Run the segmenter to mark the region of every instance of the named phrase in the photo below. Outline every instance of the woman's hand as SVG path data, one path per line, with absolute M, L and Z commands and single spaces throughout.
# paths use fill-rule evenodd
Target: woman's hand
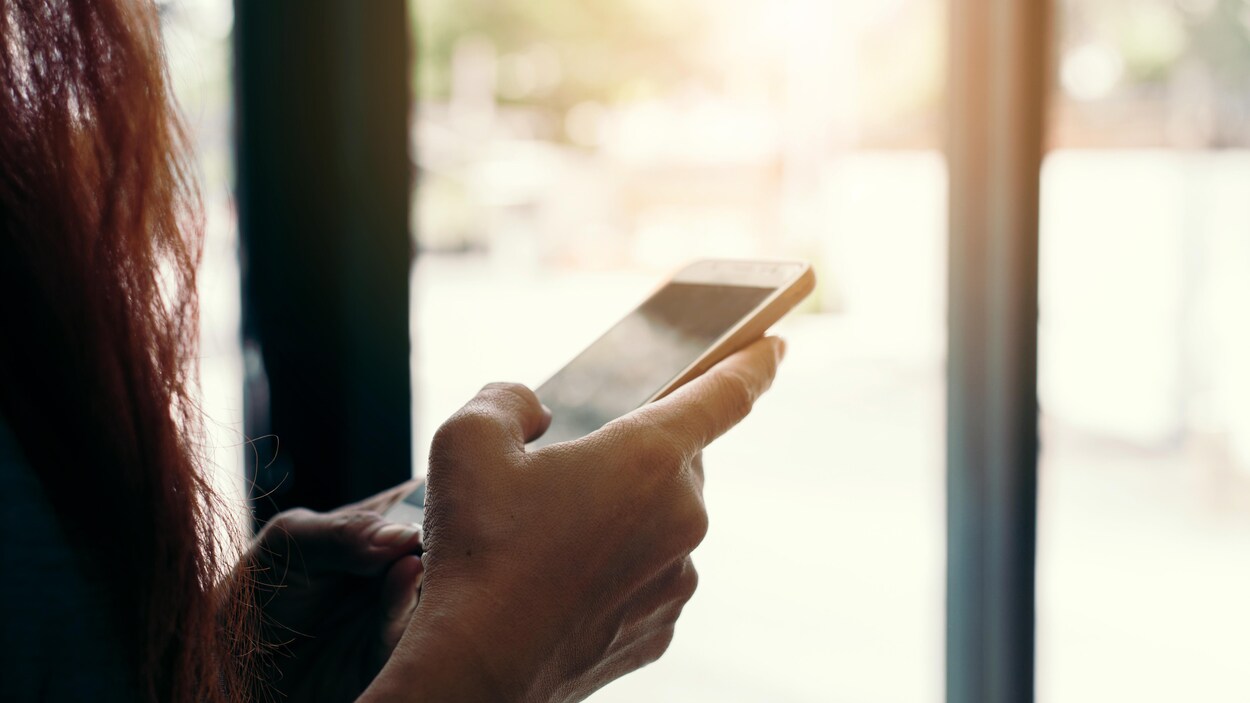
M 696 588 L 697 576 L 689 556 L 707 532 L 700 450 L 747 415 L 756 399 L 769 388 L 785 346 L 769 337 L 736 354 L 666 398 L 638 410 L 581 439 L 526 452 L 525 443 L 541 435 L 551 419 L 534 394 L 521 385 L 489 385 L 440 428 L 430 453 L 422 594 L 417 614 L 381 675 L 361 700 L 578 701 L 612 680 L 657 659 L 668 648 L 677 616 Z
M 422 543 L 418 527 L 387 522 L 380 514 L 417 486 L 412 481 L 361 502 L 326 513 L 300 509 L 279 513 L 266 525 L 242 563 L 260 609 L 263 655 L 259 657 L 258 688 L 270 689 L 258 699 L 278 698 L 295 701 L 351 701 L 370 683 L 390 655 L 413 614 L 423 570 L 421 559 L 414 555 Z

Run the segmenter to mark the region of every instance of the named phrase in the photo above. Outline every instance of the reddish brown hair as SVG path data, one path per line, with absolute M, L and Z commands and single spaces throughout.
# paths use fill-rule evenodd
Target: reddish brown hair
M 148 700 L 219 700 L 243 697 L 243 670 L 234 645 L 248 641 L 238 628 L 245 609 L 232 598 L 221 602 L 225 556 L 215 533 L 217 507 L 192 449 L 200 419 L 192 396 L 198 328 L 195 280 L 202 228 L 198 196 L 187 168 L 188 141 L 172 107 L 155 6 L 144 0 L 0 0 L 0 303 L 0 409 L 40 479 L 89 577 L 103 585 L 137 685 Z

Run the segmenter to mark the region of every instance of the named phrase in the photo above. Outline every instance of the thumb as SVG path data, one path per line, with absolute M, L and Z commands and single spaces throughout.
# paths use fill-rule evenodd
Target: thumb
M 389 568 L 383 580 L 381 595 L 382 616 L 381 645 L 382 664 L 388 659 L 407 627 L 416 609 L 419 599 L 419 591 L 424 571 L 421 559 L 415 556 L 405 556 L 396 561 Z
M 468 451 L 470 456 L 482 447 L 510 446 L 517 451 L 523 451 L 525 443 L 541 436 L 550 424 L 551 414 L 529 387 L 513 383 L 493 383 L 487 385 L 471 400 L 441 426 L 434 439 L 435 447 L 452 451 Z
M 355 510 L 341 510 L 325 513 L 296 509 L 276 515 L 261 533 L 259 540 L 262 547 L 273 554 L 288 554 L 293 560 L 301 562 L 309 573 L 347 573 L 364 576 L 378 574 L 398 557 L 418 551 L 421 545 L 421 528 L 415 525 L 389 522 L 378 513 Z

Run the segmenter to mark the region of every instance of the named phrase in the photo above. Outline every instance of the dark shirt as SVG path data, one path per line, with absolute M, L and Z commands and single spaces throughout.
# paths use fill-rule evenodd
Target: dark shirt
M 0 634 L 0 699 L 9 703 L 91 701 L 106 703 L 137 700 L 134 685 L 127 675 L 123 657 L 106 614 L 98 582 L 86 577 L 59 525 L 41 486 L 7 426 L 0 420 Z

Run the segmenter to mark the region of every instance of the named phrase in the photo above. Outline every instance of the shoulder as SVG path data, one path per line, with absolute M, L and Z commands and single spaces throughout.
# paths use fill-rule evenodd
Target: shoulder
M 124 660 L 112 634 L 101 591 L 86 577 L 64 535 L 41 485 L 8 427 L 0 417 L 0 624 L 0 677 L 5 701 L 135 700 L 134 690 L 127 679 Z

